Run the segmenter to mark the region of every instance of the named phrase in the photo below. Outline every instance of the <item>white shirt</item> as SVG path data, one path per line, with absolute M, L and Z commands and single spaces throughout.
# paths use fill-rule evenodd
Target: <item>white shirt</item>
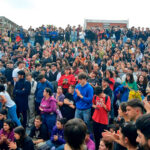
M 0 92 L 0 95 L 4 96 L 6 99 L 6 101 L 5 106 L 9 108 L 14 106 L 16 104 L 14 102 L 6 91 L 4 92 Z
M 13 78 L 18 78 L 18 72 L 23 69 L 19 69 L 18 67 L 14 69 L 12 75 Z

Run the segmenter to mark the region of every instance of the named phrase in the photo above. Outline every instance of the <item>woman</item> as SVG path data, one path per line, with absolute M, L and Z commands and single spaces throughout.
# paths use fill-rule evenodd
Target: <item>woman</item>
M 108 70 L 107 69 L 105 74 L 107 79 L 108 77 L 109 81 L 109 85 L 112 91 L 114 90 L 115 80 L 113 77 L 113 75 L 112 71 Z
M 133 74 L 132 73 L 128 73 L 126 76 L 126 81 L 123 82 L 123 83 L 124 88 L 127 88 L 129 93 L 128 99 L 130 100 L 136 98 L 140 99 L 141 101 L 141 96 L 139 92 L 138 93 L 138 88 L 137 84 L 134 80 Z
M 113 143 L 105 140 L 103 139 L 101 139 L 99 147 L 99 150 L 113 150 Z
M 43 123 L 45 123 L 48 129 L 49 133 L 51 133 L 52 129 L 56 122 L 56 110 L 57 104 L 56 106 L 57 101 L 56 98 L 55 100 L 53 96 L 52 98 L 52 93 L 50 88 L 45 88 L 44 92 L 43 93 L 44 98 L 42 100 L 39 108 L 41 112 L 43 121 Z
M 0 131 L 0 148 L 2 149 L 6 149 L 4 150 L 9 149 L 8 147 L 9 143 L 14 141 L 14 133 L 13 129 L 14 125 L 12 121 L 10 120 L 5 120 L 3 126 L 3 127 Z
M 60 117 L 61 118 L 62 117 L 61 113 L 62 114 L 62 107 L 64 102 L 65 96 L 64 97 L 62 86 L 58 86 L 57 91 L 57 93 L 54 93 L 54 97 L 57 101 L 58 109 L 57 110 L 57 114 L 59 111 L 60 114 L 59 118 Z M 59 109 L 60 109 L 61 110 L 59 110 Z M 61 112 L 60 112 L 60 111 L 61 111 Z
M 31 138 L 30 137 L 26 135 L 25 130 L 24 128 L 20 126 L 21 127 L 16 127 L 14 130 L 14 136 L 16 140 L 16 142 L 10 142 L 9 146 L 10 150 L 16 150 L 20 149 L 25 150 L 34 150 L 34 145 Z
M 75 85 L 76 83 L 76 81 L 74 75 L 70 74 L 70 67 L 66 67 L 65 70 L 65 74 L 61 76 L 59 80 L 58 81 L 58 86 L 62 86 L 63 90 L 63 91 L 64 96 L 67 92 L 70 85 Z
M 127 115 L 126 110 L 127 105 L 126 102 L 122 102 L 119 107 L 118 112 L 118 117 L 119 115 L 118 119 L 120 122 L 121 123 L 125 121 L 125 122 L 129 122 L 131 120 L 129 120 Z
M 137 130 L 135 124 L 130 123 L 126 123 L 120 128 L 119 137 L 120 143 L 121 145 L 126 147 L 128 150 L 137 150 L 138 143 L 136 142 L 137 134 Z
M 12 122 L 13 120 L 17 125 L 18 126 L 22 125 L 21 124 L 20 121 L 17 116 L 16 109 L 16 105 L 7 92 L 6 90 L 5 92 L 5 88 L 4 85 L 0 84 L 0 100 L 4 106 L 8 108 L 8 118 L 9 116 L 11 120 L 12 118 Z
M 96 86 L 95 91 L 96 96 L 94 96 L 92 102 L 93 100 L 93 105 L 92 107 L 94 108 L 94 112 L 92 117 L 93 121 L 93 131 L 95 139 L 96 146 L 96 150 L 98 150 L 100 140 L 102 136 L 103 135 L 101 135 L 104 130 L 107 129 L 108 121 L 108 112 L 109 112 L 111 108 L 111 104 L 110 97 L 105 95 L 101 87 L 97 87 Z
M 137 83 L 139 90 L 143 96 L 146 96 L 146 92 L 147 82 L 147 78 L 141 75 L 138 77 Z
M 138 89 L 137 84 L 134 80 L 133 74 L 129 73 L 126 75 L 126 81 L 123 82 L 124 87 L 131 89 L 129 90 L 133 90 L 137 91 Z

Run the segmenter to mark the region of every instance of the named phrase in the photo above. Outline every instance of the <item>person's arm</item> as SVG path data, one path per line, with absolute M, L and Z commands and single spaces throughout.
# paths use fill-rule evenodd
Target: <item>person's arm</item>
M 25 85 L 24 89 L 22 90 L 19 89 L 15 91 L 16 94 L 23 95 L 29 95 L 30 94 L 31 86 L 30 82 L 26 82 Z
M 56 102 L 54 101 L 50 101 L 49 105 L 50 106 L 46 108 L 42 108 L 43 110 L 43 112 L 52 113 L 50 112 L 55 112 L 56 110 Z
M 76 84 L 76 80 L 73 74 L 70 79 L 69 81 L 68 79 L 68 84 L 71 85 L 75 85 Z
M 88 103 L 92 102 L 93 96 L 93 88 L 92 87 L 88 88 L 87 94 L 88 92 L 87 96 L 83 96 L 82 94 L 79 94 L 79 96 L 84 102 Z
M 0 95 L 0 96 L 2 100 L 0 100 L 0 103 L 1 101 L 3 105 L 4 104 L 8 101 L 7 100 L 4 95 Z

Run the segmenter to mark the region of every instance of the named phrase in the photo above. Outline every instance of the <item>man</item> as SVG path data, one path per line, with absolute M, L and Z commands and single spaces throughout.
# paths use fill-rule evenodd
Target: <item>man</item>
M 109 84 L 109 80 L 107 78 L 103 78 L 102 81 L 102 88 L 104 93 L 110 97 L 111 101 L 111 112 L 110 110 L 111 121 L 113 121 L 114 115 L 114 96 L 112 90 L 110 88 Z
M 40 146 L 44 141 L 48 140 L 49 137 L 47 127 L 43 124 L 42 123 L 42 118 L 40 116 L 36 116 L 35 120 L 34 121 L 34 126 L 32 127 L 30 132 L 29 135 L 32 139 L 34 144 L 36 144 L 37 147 L 41 147 Z
M 33 125 L 35 116 L 35 93 L 37 85 L 37 82 L 32 78 L 32 74 L 30 73 L 26 75 L 26 79 L 30 82 L 31 85 L 31 89 L 30 94 L 28 98 L 28 125 L 29 127 Z
M 33 71 L 32 76 L 34 79 L 35 80 L 37 81 L 37 77 L 39 76 L 41 67 L 41 64 L 37 63 L 39 64 L 35 64 L 35 71 Z
M 15 84 L 18 80 L 18 73 L 21 69 L 22 71 L 25 65 L 23 61 L 18 61 L 17 66 L 18 67 L 14 69 L 12 75 L 14 82 L 14 86 Z
M 58 81 L 61 76 L 61 72 L 60 74 L 57 70 L 57 64 L 56 63 L 52 63 L 51 65 L 51 69 L 49 73 L 49 78 L 47 79 L 51 82 L 53 82 Z
M 21 114 L 23 118 L 23 127 L 26 127 L 27 120 L 27 116 L 28 102 L 28 97 L 30 93 L 31 89 L 31 85 L 30 82 L 25 80 L 25 72 L 22 70 L 21 69 L 18 73 L 18 79 L 19 79 L 16 83 L 14 88 L 14 92 L 13 93 L 15 98 L 14 99 L 17 106 L 17 110 L 18 118 Z
M 130 121 L 136 122 L 136 121 L 139 117 L 143 115 L 144 110 L 144 106 L 142 102 L 141 101 L 137 99 L 134 99 L 129 101 L 128 100 L 126 109 L 127 117 L 128 117 Z
M 136 123 L 137 131 L 138 135 L 136 140 L 143 149 L 144 150 L 149 150 L 150 148 L 150 114 L 146 114 L 142 116 L 137 119 Z
M 35 98 L 36 98 L 35 105 L 35 109 L 37 114 L 40 114 L 39 106 L 40 106 L 41 101 L 43 97 L 43 94 L 44 90 L 46 87 L 51 89 L 52 93 L 53 91 L 53 87 L 51 83 L 47 80 L 46 80 L 45 76 L 41 75 L 39 75 L 37 79 L 38 79 L 37 88 L 36 87 Z
M 7 66 L 5 72 L 5 76 L 7 80 L 7 86 L 8 84 L 7 90 L 9 94 L 11 97 L 12 99 L 13 97 L 13 88 L 14 88 L 12 75 L 13 71 L 13 62 L 11 61 L 10 60 L 7 64 Z
M 83 120 L 86 124 L 88 128 L 89 132 L 90 130 L 90 125 L 91 109 L 92 106 L 93 92 L 94 94 L 92 86 L 87 82 L 87 74 L 85 73 L 80 73 L 78 77 L 79 82 L 80 83 L 76 85 L 75 89 L 74 96 L 73 95 L 76 105 L 76 109 L 77 107 L 75 114 L 75 118 L 78 118 L 83 119 Z

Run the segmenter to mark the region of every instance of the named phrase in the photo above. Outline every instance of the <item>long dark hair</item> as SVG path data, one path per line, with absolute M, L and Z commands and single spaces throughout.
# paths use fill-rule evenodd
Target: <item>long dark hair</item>
M 126 76 L 126 82 L 133 83 L 134 82 L 134 78 L 132 73 L 128 73 Z M 128 75 L 130 78 L 130 80 L 128 82 L 127 77 Z
M 19 140 L 15 140 L 17 141 L 17 144 L 19 147 L 23 147 L 23 144 L 24 140 L 27 136 L 25 130 L 22 126 L 18 126 L 20 127 L 16 127 L 14 130 L 14 133 L 18 134 L 20 137 L 20 139 Z

